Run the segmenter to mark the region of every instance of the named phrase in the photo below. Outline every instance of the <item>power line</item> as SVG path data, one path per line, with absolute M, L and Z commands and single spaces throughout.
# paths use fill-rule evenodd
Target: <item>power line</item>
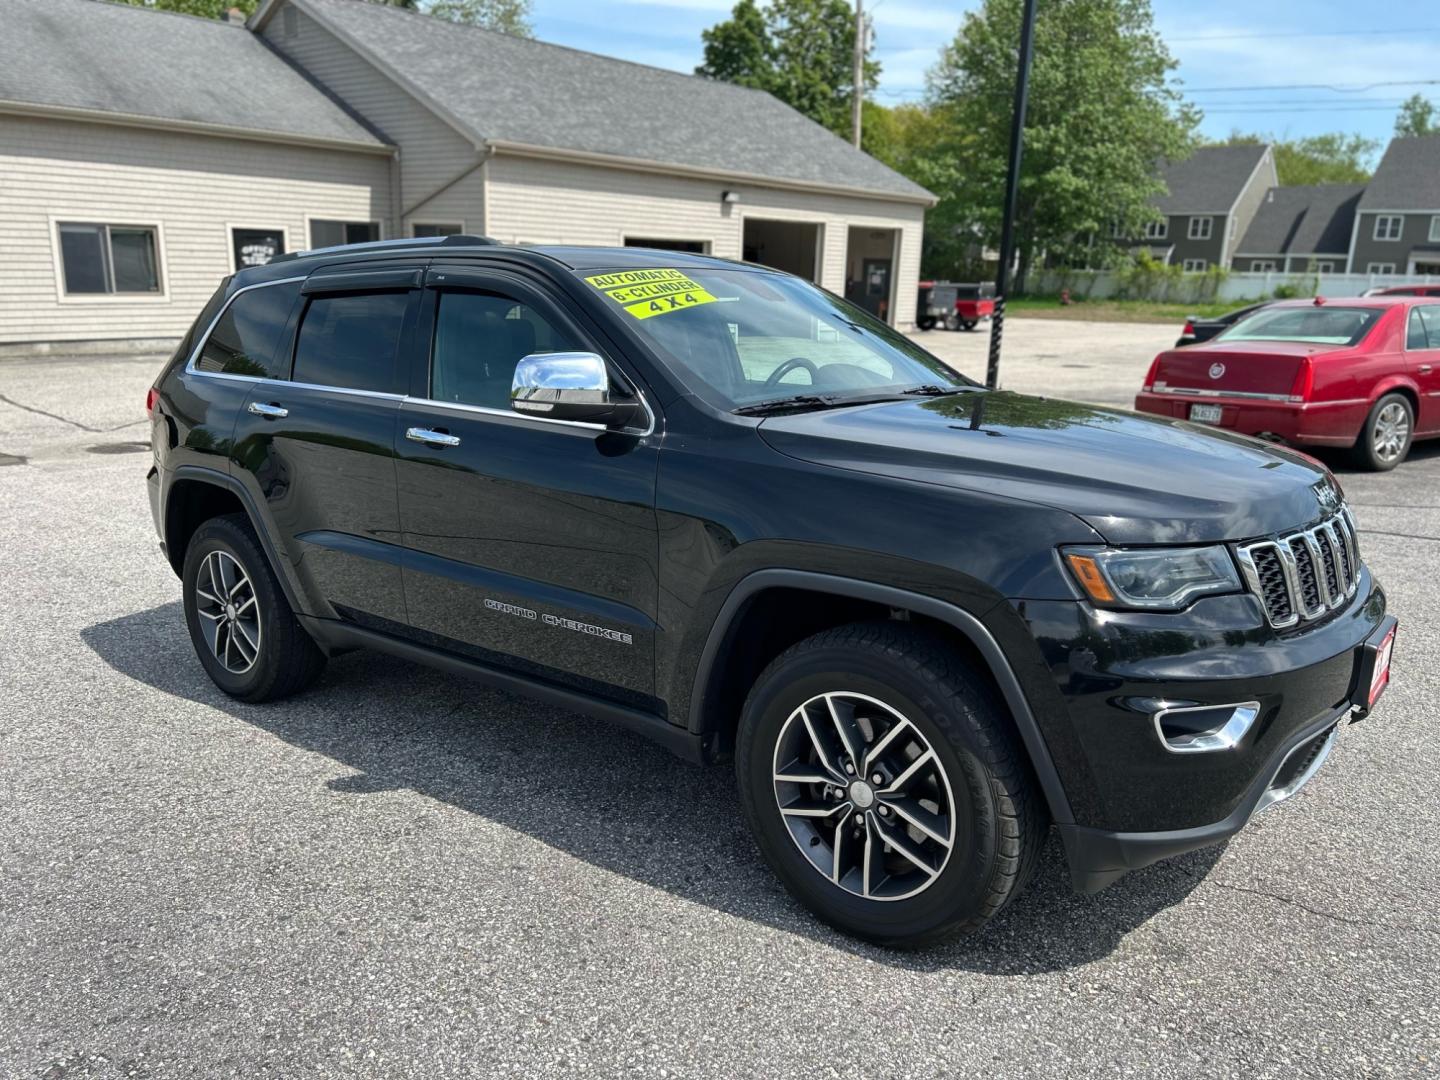
M 1337 31 L 1240 33 L 1168 37 L 1164 40 L 1168 42 L 1219 41 L 1243 39 L 1262 39 L 1327 37 L 1384 36 L 1399 37 L 1421 34 L 1440 33 L 1440 28 L 1428 28 L 1355 30 Z
M 1268 92 L 1280 90 L 1319 90 L 1340 93 L 1362 93 L 1376 88 L 1402 86 L 1440 85 L 1440 79 L 1415 79 L 1378 82 L 1362 85 L 1298 84 L 1277 84 L 1188 88 L 1180 87 L 1187 94 L 1242 92 Z

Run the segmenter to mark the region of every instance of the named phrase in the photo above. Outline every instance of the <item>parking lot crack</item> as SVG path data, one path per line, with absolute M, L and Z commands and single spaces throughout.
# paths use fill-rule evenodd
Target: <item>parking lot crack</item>
M 1309 905 L 1291 896 L 1263 889 L 1252 888 L 1211 879 L 1205 883 L 1221 889 L 1269 899 L 1298 909 L 1314 916 L 1346 925 L 1387 930 L 1413 932 L 1430 935 L 1434 935 L 1440 932 L 1434 929 L 1412 925 L 1401 925 L 1381 920 L 1374 920 L 1345 916 L 1335 912 Z
M 1366 529 L 1360 529 L 1359 532 L 1363 535 L 1373 535 L 1435 542 L 1440 539 L 1439 537 L 1382 530 Z
M 0 402 L 30 413 L 52 419 L 72 426 L 88 433 L 104 433 L 116 431 L 146 423 L 144 419 L 132 421 L 111 427 L 97 428 L 55 413 L 19 402 L 4 394 L 0 394 Z

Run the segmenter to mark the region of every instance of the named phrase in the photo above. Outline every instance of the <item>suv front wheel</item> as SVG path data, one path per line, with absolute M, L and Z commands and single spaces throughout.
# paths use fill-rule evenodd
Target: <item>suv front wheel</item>
M 326 658 L 295 617 L 247 519 L 241 514 L 207 520 L 194 534 L 188 546 L 182 576 L 184 612 L 192 643 L 203 666 L 218 687 L 231 696 L 246 702 L 264 702 L 289 696 L 313 682 L 323 669 Z
M 987 686 L 944 641 L 900 624 L 856 624 L 821 633 L 788 649 L 760 676 L 745 705 L 737 738 L 736 762 L 743 809 L 765 858 L 792 894 L 823 919 L 842 930 L 886 945 L 917 947 L 976 930 L 1019 894 L 1032 872 L 1049 826 L 1015 730 Z

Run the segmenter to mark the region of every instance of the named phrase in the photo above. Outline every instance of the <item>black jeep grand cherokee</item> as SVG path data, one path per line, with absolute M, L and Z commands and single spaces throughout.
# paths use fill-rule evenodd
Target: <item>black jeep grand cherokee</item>
M 329 655 L 364 646 L 416 659 L 619 723 L 698 761 L 734 758 L 744 809 L 764 856 L 795 896 L 837 927 L 880 942 L 915 945 L 979 927 L 1022 889 L 1051 823 L 1060 830 L 1076 887 L 1096 891 L 1137 866 L 1224 839 L 1314 774 L 1349 714 L 1368 711 L 1387 680 L 1395 622 L 1357 549 L 1356 530 L 1331 474 L 1311 459 L 1216 430 L 1060 401 L 984 390 L 852 305 L 785 274 L 705 257 L 632 249 L 517 249 L 454 236 L 314 251 L 236 274 L 211 300 L 150 394 L 155 462 L 147 479 L 156 524 L 183 589 L 185 617 L 202 665 L 224 691 L 247 702 L 282 698 L 313 681 Z

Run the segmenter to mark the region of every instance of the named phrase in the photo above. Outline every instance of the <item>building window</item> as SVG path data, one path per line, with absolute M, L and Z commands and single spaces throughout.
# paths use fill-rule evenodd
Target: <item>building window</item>
M 1431 217 L 1428 236 L 1431 242 L 1440 242 L 1440 215 L 1435 215 Z
M 416 222 L 411 224 L 411 235 L 415 238 L 425 238 L 458 235 L 464 232 L 464 223 L 424 223 Z
M 1184 259 L 1182 263 L 1182 270 L 1185 272 L 1203 272 L 1207 267 L 1207 260 L 1203 259 Z
M 311 248 L 321 248 L 374 241 L 380 238 L 379 226 L 377 222 L 351 222 L 335 220 L 312 219 L 309 223 L 310 243 Z
M 1209 216 L 1193 217 L 1189 219 L 1188 232 L 1188 238 L 1192 240 L 1210 240 L 1213 230 L 1213 217 Z
M 1315 265 L 1315 272 L 1319 274 L 1330 274 L 1335 272 L 1335 265 L 1334 261 L 1328 260 L 1320 260 Z
M 1381 275 L 1394 274 L 1397 266 L 1393 263 L 1372 262 L 1367 264 L 1366 274 Z
M 1158 221 L 1151 221 L 1146 223 L 1144 234 L 1146 240 L 1162 240 L 1167 238 L 1168 234 L 1168 219 L 1162 219 Z
M 230 232 L 233 270 L 238 271 L 248 267 L 265 265 L 278 256 L 286 252 L 285 230 L 280 228 L 231 227 Z
M 161 290 L 158 262 L 157 229 L 147 226 L 60 222 L 58 228 L 65 294 L 70 295 L 99 294 L 158 294 Z
M 1274 272 L 1277 268 L 1277 263 L 1273 260 L 1252 260 L 1251 265 L 1252 272 Z
M 1375 221 L 1373 238 L 1378 241 L 1398 241 L 1401 237 L 1404 218 L 1400 215 L 1378 215 Z

